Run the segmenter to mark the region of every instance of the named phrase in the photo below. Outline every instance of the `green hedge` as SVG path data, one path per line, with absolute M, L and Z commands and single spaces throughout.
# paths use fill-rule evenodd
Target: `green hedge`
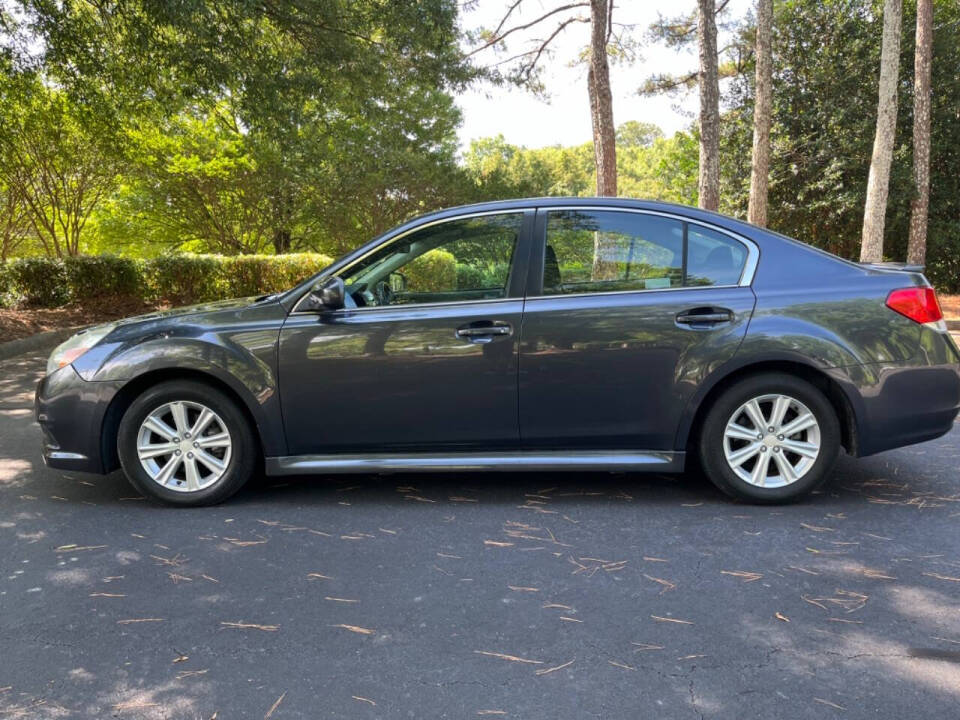
M 960 257 L 953 255 L 947 255 L 928 263 L 925 269 L 926 276 L 939 292 L 953 294 L 960 293 Z
M 417 257 L 406 265 L 402 270 L 407 279 L 407 290 L 414 292 L 436 292 L 451 291 L 457 289 L 457 278 L 456 261 L 453 255 L 448 251 L 440 249 L 433 249 Z
M 19 258 L 0 267 L 0 306 L 56 307 L 71 302 L 79 302 L 101 297 L 131 297 L 153 302 L 183 304 L 277 292 L 290 288 L 330 264 L 332 259 L 322 254 L 303 253 L 277 256 L 252 256 L 176 255 L 140 260 L 107 255 L 74 257 L 62 259 L 40 258 Z
M 8 306 L 13 303 L 13 294 L 12 279 L 9 266 L 5 264 L 0 264 L 0 308 Z

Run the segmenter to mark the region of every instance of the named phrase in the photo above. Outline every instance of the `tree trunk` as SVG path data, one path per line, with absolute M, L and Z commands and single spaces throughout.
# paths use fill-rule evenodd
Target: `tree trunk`
M 588 91 L 591 114 L 597 178 L 596 192 L 598 196 L 617 196 L 616 137 L 612 107 L 612 97 L 607 50 L 612 9 L 612 0 L 591 0 L 591 33 L 590 60 L 588 72 Z M 616 263 L 609 261 L 603 249 L 604 233 L 595 232 L 592 277 L 594 281 L 615 279 L 617 271 Z
M 878 112 L 875 138 L 869 174 L 865 206 L 860 261 L 865 262 L 880 262 L 883 258 L 883 238 L 897 115 L 897 88 L 902 10 L 902 0 L 884 0 L 883 30 L 878 99 Z
M 699 128 L 700 134 L 698 191 L 699 195 L 699 207 L 717 211 L 719 203 L 719 91 L 715 0 L 698 0 L 698 21 L 699 65 L 698 79 L 700 102 Z
M 610 18 L 612 7 L 607 0 L 591 0 L 591 35 L 590 60 L 588 74 L 588 90 L 591 110 L 597 179 L 597 196 L 617 196 L 616 135 L 613 117 L 612 100 L 607 49 L 610 27 Z
M 285 254 L 290 251 L 292 235 L 290 231 L 285 228 L 278 228 L 274 230 L 272 239 L 275 253 L 277 255 Z
M 930 182 L 931 100 L 931 76 L 933 29 L 933 11 L 932 0 L 918 0 L 917 7 L 914 94 L 913 140 L 915 196 L 911 204 L 911 216 L 907 258 L 907 262 L 922 265 L 925 261 Z
M 767 225 L 769 171 L 770 153 L 770 134 L 772 107 L 772 46 L 773 0 L 757 0 L 756 68 L 754 120 L 751 179 L 748 212 L 748 222 L 764 227 Z

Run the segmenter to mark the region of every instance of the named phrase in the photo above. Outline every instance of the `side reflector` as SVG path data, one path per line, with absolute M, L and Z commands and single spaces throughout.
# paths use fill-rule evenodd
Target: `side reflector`
M 891 291 L 886 300 L 886 305 L 891 309 L 920 324 L 937 323 L 943 319 L 943 315 L 933 287 L 910 287 Z

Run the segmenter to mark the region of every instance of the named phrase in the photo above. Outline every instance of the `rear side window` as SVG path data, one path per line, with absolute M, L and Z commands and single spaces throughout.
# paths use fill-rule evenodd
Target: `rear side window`
M 677 219 L 642 213 L 598 210 L 560 210 L 548 212 L 543 277 L 543 295 L 665 289 L 688 286 L 737 285 L 747 260 L 747 249 L 743 244 L 721 233 Z
M 692 286 L 715 285 L 734 285 L 739 282 L 747 256 L 746 248 L 742 244 L 727 236 L 702 226 L 690 224 L 688 228 L 688 255 L 686 284 Z
M 544 294 L 557 294 L 669 288 L 682 285 L 683 222 L 654 215 L 608 211 L 563 210 L 548 213 L 547 240 L 544 269 Z

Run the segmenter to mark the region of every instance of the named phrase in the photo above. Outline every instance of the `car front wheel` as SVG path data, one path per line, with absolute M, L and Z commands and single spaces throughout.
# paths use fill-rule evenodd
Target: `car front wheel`
M 256 458 L 255 441 L 246 417 L 234 401 L 218 389 L 199 382 L 181 380 L 160 383 L 137 397 L 124 414 L 118 431 L 118 453 L 123 470 L 133 486 L 146 496 L 163 503 L 184 506 L 210 505 L 224 501 L 242 487 L 252 474 Z
M 795 376 L 779 373 L 767 373 L 741 380 L 724 391 L 709 410 L 702 427 L 699 444 L 699 454 L 702 466 L 711 481 L 729 495 L 752 502 L 763 503 L 790 502 L 808 494 L 825 480 L 837 457 L 840 446 L 840 426 L 834 409 L 823 393 L 811 384 Z

